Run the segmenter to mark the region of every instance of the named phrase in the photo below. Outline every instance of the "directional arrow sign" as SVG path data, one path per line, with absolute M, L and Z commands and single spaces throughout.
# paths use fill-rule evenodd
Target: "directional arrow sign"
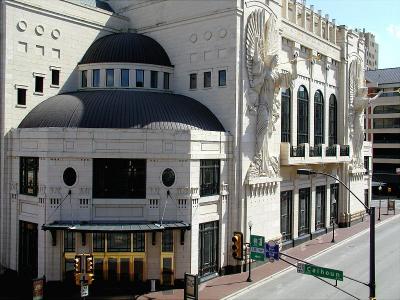
M 263 236 L 251 235 L 250 241 L 250 245 L 251 253 L 250 255 L 251 259 L 259 261 L 264 261 L 265 255 L 264 245 L 265 243 L 265 239 Z
M 325 268 L 313 265 L 302 263 L 298 263 L 297 266 L 297 271 L 298 273 L 302 273 L 307 275 L 311 275 L 335 280 L 343 281 L 343 271 L 333 269 Z

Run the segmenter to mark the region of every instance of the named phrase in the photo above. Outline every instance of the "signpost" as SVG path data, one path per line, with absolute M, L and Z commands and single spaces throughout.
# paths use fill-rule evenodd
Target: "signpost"
M 297 265 L 297 272 L 302 274 L 311 275 L 324 278 L 336 280 L 343 281 L 343 271 L 332 269 L 317 266 L 299 262 Z
M 185 272 L 184 281 L 184 300 L 190 299 L 197 300 L 198 298 L 198 275 L 194 275 L 186 273 Z
M 81 287 L 81 295 L 82 299 L 83 297 L 87 297 L 89 294 L 89 286 L 86 284 L 82 284 Z
M 251 235 L 250 240 L 250 258 L 257 261 L 264 261 L 265 255 L 265 245 L 264 247 L 265 242 L 265 238 L 262 236 L 255 235 Z
M 273 262 L 275 260 L 279 260 L 279 246 L 275 241 L 271 240 L 266 243 L 265 244 L 265 257 L 268 258 L 269 258 L 270 262 Z

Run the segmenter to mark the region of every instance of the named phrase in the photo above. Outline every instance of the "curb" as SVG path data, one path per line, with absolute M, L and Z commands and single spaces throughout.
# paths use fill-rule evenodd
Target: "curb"
M 268 281 L 273 278 L 281 276 L 293 270 L 296 267 L 290 266 L 277 272 L 251 285 L 231 294 L 219 299 L 222 300 L 228 300 L 241 295 L 250 290 L 254 289 Z M 367 228 L 339 242 L 338 242 L 331 246 L 323 250 L 304 259 L 305 260 L 310 261 L 320 256 L 325 253 L 330 251 L 346 243 L 351 241 L 368 232 L 370 228 Z M 375 229 L 383 225 L 396 219 L 400 218 L 400 214 L 399 214 L 382 221 L 375 225 Z

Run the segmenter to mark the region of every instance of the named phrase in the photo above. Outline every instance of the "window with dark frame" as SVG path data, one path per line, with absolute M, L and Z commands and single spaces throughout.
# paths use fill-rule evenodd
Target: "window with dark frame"
M 75 252 L 75 233 L 70 231 L 64 231 L 64 252 Z
M 110 252 L 130 252 L 131 250 L 131 237 L 130 233 L 118 232 L 114 232 L 112 233 L 108 233 L 107 236 L 107 251 Z
M 129 69 L 121 69 L 121 87 L 129 87 Z
M 35 76 L 35 92 L 38 93 L 43 93 L 44 89 L 44 77 L 42 76 Z
M 290 136 L 291 130 L 290 132 L 291 120 L 291 94 L 290 89 L 284 89 L 286 90 L 282 90 L 281 97 L 281 142 L 285 142 L 290 143 Z
M 93 242 L 93 252 L 104 252 L 106 251 L 105 246 L 105 233 L 96 233 L 96 232 L 92 234 Z
M 114 85 L 114 69 L 106 69 L 106 86 L 109 87 L 113 87 Z
M 369 167 L 370 157 L 368 156 L 364 156 L 364 162 L 365 174 L 368 175 L 369 173 Z
M 145 233 L 143 232 L 139 232 L 137 233 L 132 233 L 133 243 L 133 252 L 145 252 Z
M 156 71 L 151 71 L 150 76 L 151 74 L 150 78 L 151 80 L 150 84 L 151 88 L 157 88 L 158 86 L 158 72 Z
M 39 159 L 36 157 L 20 157 L 20 193 L 27 195 L 37 196 L 38 188 L 38 179 L 39 163 Z
M 199 235 L 198 252 L 199 260 L 198 269 L 199 267 L 198 274 L 201 276 L 218 272 L 218 264 L 219 242 L 219 221 L 214 221 L 210 222 L 199 224 Z
M 87 87 L 87 70 L 83 70 L 81 73 L 81 87 Z
M 219 70 L 218 73 L 218 84 L 221 88 L 221 86 L 226 86 L 226 70 Z
M 52 69 L 51 71 L 52 75 L 52 85 L 55 86 L 59 86 L 60 82 L 60 70 L 56 69 Z
M 337 144 L 337 103 L 335 95 L 332 94 L 329 99 L 329 146 L 331 146 L 335 144 Z
M 137 70 L 136 71 L 136 87 L 144 87 L 144 70 L 139 69 Z
M 204 88 L 208 88 L 211 87 L 211 72 L 209 71 L 205 72 L 204 73 Z
M 170 74 L 168 72 L 164 72 L 164 76 L 163 87 L 165 89 L 169 89 Z
M 191 75 L 190 73 L 190 89 L 196 89 L 197 87 L 197 75 L 196 73 L 192 73 Z
M 315 212 L 315 230 L 319 230 L 320 229 L 325 228 L 325 224 L 326 196 L 326 186 L 318 186 L 316 187 Z
M 219 195 L 220 175 L 220 160 L 200 160 L 200 197 L 215 195 Z
M 310 142 L 309 141 L 309 115 L 308 111 L 309 103 L 309 99 L 307 90 L 304 86 L 300 86 L 298 90 L 297 96 L 298 100 L 298 116 L 297 123 L 298 121 L 297 136 L 297 143 L 298 145 L 306 143 Z
M 299 189 L 299 211 L 298 220 L 298 236 L 300 236 L 305 235 L 310 233 L 310 188 L 302 188 L 304 189 Z
M 93 69 L 92 72 L 92 87 L 99 87 L 100 85 L 100 70 L 98 69 Z
M 281 214 L 280 225 L 282 237 L 282 242 L 288 241 L 293 239 L 292 227 L 293 217 L 293 209 L 292 202 L 293 204 L 292 195 L 292 191 L 283 191 L 285 192 L 281 192 Z
M 146 198 L 146 160 L 142 159 L 93 159 L 93 198 L 118 198 L 122 199 L 124 198 L 139 199 Z
M 162 232 L 162 252 L 173 252 L 173 231 L 171 230 L 166 230 Z
M 27 90 L 23 88 L 17 88 L 17 103 L 18 105 L 22 105 L 25 106 L 26 104 L 26 92 Z
M 314 145 L 319 145 L 324 143 L 324 103 L 323 96 L 321 91 L 317 90 L 315 93 L 314 98 Z

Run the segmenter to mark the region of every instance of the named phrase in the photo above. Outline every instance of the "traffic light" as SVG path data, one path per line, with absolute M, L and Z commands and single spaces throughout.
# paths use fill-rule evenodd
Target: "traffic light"
M 93 273 L 94 271 L 94 264 L 93 257 L 92 255 L 88 255 L 87 257 L 86 255 L 86 273 Z
M 233 253 L 232 254 L 233 258 L 237 259 L 238 260 L 243 260 L 243 233 L 239 232 L 234 232 L 234 236 L 232 238 L 233 245 L 232 246 Z
M 76 255 L 74 261 L 74 265 L 75 273 L 81 273 L 81 257 L 80 255 Z
M 88 285 L 91 285 L 93 283 L 94 279 L 94 274 L 92 273 L 88 273 L 90 274 L 87 274 Z
M 81 275 L 80 273 L 75 273 L 75 284 L 79 286 L 81 285 L 80 279 Z

